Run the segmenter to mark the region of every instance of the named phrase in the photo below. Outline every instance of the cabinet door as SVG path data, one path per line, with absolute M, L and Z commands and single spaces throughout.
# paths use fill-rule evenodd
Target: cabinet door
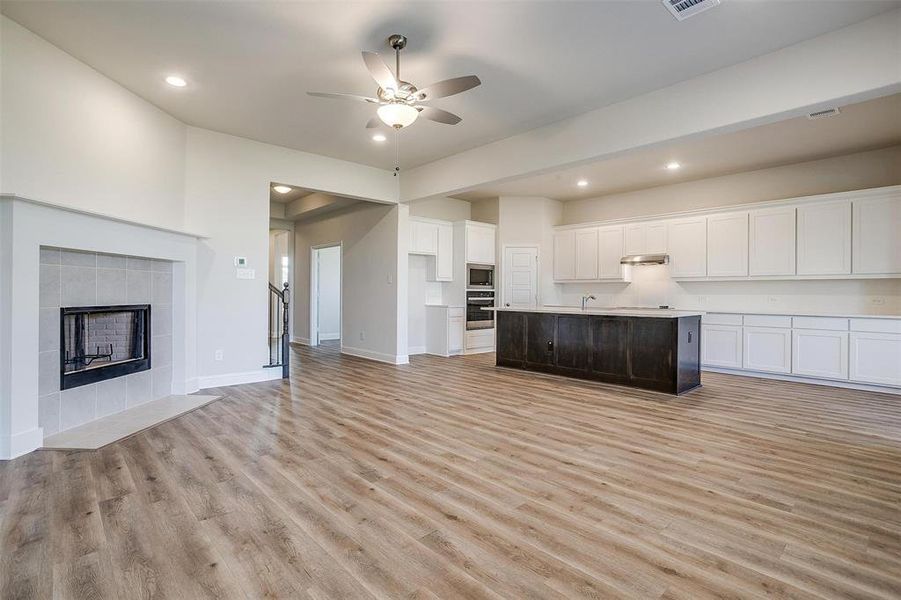
M 557 322 L 555 363 L 558 368 L 587 372 L 590 366 L 589 319 L 588 315 L 557 315 Z
M 646 225 L 645 244 L 644 253 L 651 254 L 659 254 L 668 252 L 667 225 L 665 222 L 659 222 Z
M 735 277 L 748 275 L 748 213 L 744 212 L 713 215 L 709 216 L 707 220 L 707 275 L 711 277 Z
M 851 381 L 897 386 L 901 386 L 901 335 L 888 333 L 850 332 L 850 377 Z
M 858 274 L 901 274 L 901 199 L 901 195 L 895 197 L 853 200 L 853 223 L 854 227 L 853 244 L 853 273 Z
M 571 280 L 575 279 L 575 232 L 572 230 L 554 232 L 554 245 L 553 268 L 555 280 Z
M 526 318 L 526 337 L 527 341 L 526 354 L 526 362 L 535 365 L 542 365 L 551 366 L 555 364 L 555 342 L 556 314 L 527 313 Z
M 625 225 L 625 255 L 637 255 L 645 252 L 646 242 L 646 226 L 642 223 Z
M 850 201 L 842 201 L 798 206 L 797 211 L 797 275 L 824 275 L 847 274 L 851 273 L 851 232 L 852 226 Z
M 702 365 L 738 369 L 743 368 L 742 352 L 743 348 L 742 326 L 714 325 L 702 325 Z
M 466 231 L 467 237 L 467 263 L 487 264 L 491 265 L 495 264 L 495 237 L 493 228 L 473 225 L 467 227 Z
M 670 274 L 672 278 L 703 277 L 707 275 L 707 220 L 705 216 L 691 219 L 684 219 L 670 222 L 668 226 L 668 252 L 670 256 Z
M 750 370 L 779 373 L 791 373 L 791 338 L 792 331 L 788 329 L 760 327 L 743 327 L 744 344 L 743 351 L 743 367 Z
M 438 236 L 438 224 L 411 220 L 411 253 L 435 254 L 437 252 Z
M 437 246 L 436 267 L 436 281 L 452 281 L 453 277 L 453 226 L 449 224 L 439 224 L 437 227 Z
M 612 226 L 598 229 L 598 279 L 622 279 L 622 266 L 620 262 L 624 252 L 624 227 L 620 226 Z
M 447 333 L 448 347 L 448 353 L 457 353 L 462 352 L 463 348 L 465 327 L 465 322 L 464 317 L 458 316 L 448 317 L 448 329 Z
M 592 280 L 597 279 L 598 273 L 598 230 L 594 228 L 590 229 L 575 231 L 575 278 L 582 280 Z
M 629 336 L 630 332 L 629 319 L 622 317 L 592 316 L 590 320 L 592 349 L 591 360 L 591 369 L 594 374 L 600 375 L 603 380 L 618 382 L 627 382 L 629 378 Z
M 798 375 L 836 379 L 848 379 L 848 332 L 829 330 L 794 330 L 792 342 L 792 373 Z
M 795 207 L 780 207 L 749 212 L 749 275 L 754 276 L 770 276 L 793 275 L 796 271 L 795 257 L 796 241 Z

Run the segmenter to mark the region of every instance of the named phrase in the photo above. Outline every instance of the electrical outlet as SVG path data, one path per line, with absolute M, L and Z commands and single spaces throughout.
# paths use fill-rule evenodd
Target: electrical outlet
M 767 300 L 769 304 L 777 304 L 779 301 L 778 297 L 774 296 L 769 296 Z
M 707 304 L 708 298 L 707 296 L 697 296 L 697 301 L 699 305 L 703 305 Z
M 360 341 L 365 341 L 365 331 L 361 330 L 359 334 Z
M 885 298 L 883 297 L 873 297 L 869 300 L 872 305 L 879 306 L 885 305 Z
M 223 359 L 223 350 L 218 348 L 215 352 L 215 356 L 214 357 L 216 361 L 222 361 Z

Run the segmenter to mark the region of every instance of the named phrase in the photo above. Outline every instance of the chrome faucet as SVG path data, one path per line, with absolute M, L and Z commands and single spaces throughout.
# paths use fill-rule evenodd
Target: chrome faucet
M 592 294 L 587 294 L 582 296 L 581 301 L 581 310 L 586 310 L 588 300 L 596 300 L 596 297 Z

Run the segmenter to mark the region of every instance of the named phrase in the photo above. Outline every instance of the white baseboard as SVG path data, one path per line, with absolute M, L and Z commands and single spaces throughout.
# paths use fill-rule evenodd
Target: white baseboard
M 199 377 L 198 382 L 199 389 L 204 389 L 259 382 L 268 381 L 281 378 L 282 372 L 281 367 L 274 367 L 272 368 L 264 368 L 254 371 L 243 372 Z
M 471 354 L 476 354 L 496 352 L 494 347 L 487 347 L 485 348 L 478 348 L 466 349 L 464 353 L 468 355 Z
M 320 333 L 319 339 L 321 341 L 340 340 L 340 333 L 336 332 L 334 333 L 328 333 L 326 334 Z
M 821 379 L 792 375 L 788 375 L 741 370 L 716 367 L 702 366 L 702 371 L 706 371 L 741 376 L 776 380 L 797 382 L 801 383 L 866 391 L 878 392 L 896 395 L 901 395 L 901 389 L 893 387 L 886 387 L 875 385 L 862 384 L 853 382 Z
M 426 354 L 427 351 L 425 346 L 408 346 L 408 356 L 413 355 Z
M 410 363 L 408 355 L 395 355 L 377 352 L 366 349 L 342 346 L 340 353 L 376 361 L 397 365 Z
M 8 436 L 0 436 L 0 460 L 9 460 L 26 454 L 41 447 L 43 443 L 43 429 L 39 427 L 33 429 Z
M 295 337 L 290 340 L 291 345 L 292 344 L 308 346 L 310 345 L 310 339 L 306 337 Z

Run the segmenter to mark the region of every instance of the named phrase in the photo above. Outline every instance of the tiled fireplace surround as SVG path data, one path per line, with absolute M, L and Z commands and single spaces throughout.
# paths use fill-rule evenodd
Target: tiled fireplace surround
M 188 232 L 152 226 L 11 195 L 0 195 L 0 460 L 14 458 L 40 447 L 45 437 L 59 430 L 146 402 L 154 397 L 194 393 L 200 388 L 197 370 L 197 258 L 205 238 Z M 59 306 L 110 305 L 119 303 L 151 304 L 152 362 L 151 370 L 59 392 Z
M 39 424 L 47 436 L 158 398 L 172 394 L 173 300 L 172 261 L 45 247 L 40 248 L 39 386 Z M 122 304 L 151 304 L 151 369 L 61 391 L 59 387 L 60 307 L 102 306 Z

